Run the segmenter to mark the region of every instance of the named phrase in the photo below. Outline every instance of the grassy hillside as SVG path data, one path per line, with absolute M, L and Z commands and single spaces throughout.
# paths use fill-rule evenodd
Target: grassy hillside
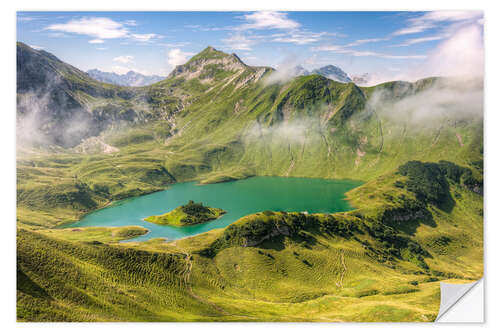
M 482 113 L 463 110 L 481 108 L 460 99 L 483 90 L 475 83 L 433 78 L 413 82 L 389 82 L 375 87 L 363 88 L 330 80 L 318 75 L 299 76 L 286 82 L 275 81 L 272 68 L 247 66 L 237 57 L 209 47 L 173 71 L 167 79 L 147 87 L 127 88 L 101 84 L 46 52 L 33 50 L 20 42 L 18 56 L 18 123 L 26 125 L 31 99 L 45 105 L 38 122 L 46 132 L 34 146 L 19 140 L 17 160 L 17 223 L 18 319 L 29 321 L 263 321 L 432 321 L 439 310 L 439 281 L 466 282 L 482 277 L 483 213 L 482 189 L 483 161 Z M 114 201 L 162 190 L 172 183 L 195 180 L 203 184 L 243 179 L 253 175 L 365 180 L 365 184 L 346 194 L 355 210 L 334 215 L 268 212 L 246 216 L 226 228 L 167 243 L 158 239 L 145 242 L 119 242 L 147 232 L 140 227 L 56 229 Z M 80 113 L 85 115 L 85 124 L 98 124 L 69 133 L 65 130 Z M 47 85 L 48 78 L 57 78 L 55 85 Z
M 183 280 L 185 261 L 182 254 L 154 253 L 111 246 L 95 241 L 86 243 L 63 240 L 20 229 L 18 233 L 18 319 L 32 321 L 105 321 L 130 320 L 138 321 L 181 320 L 199 320 L 205 315 L 210 316 L 214 311 L 189 295 Z
M 207 222 L 216 219 L 227 212 L 219 208 L 204 207 L 202 203 L 194 203 L 191 199 L 187 204 L 180 206 L 171 211 L 161 215 L 148 217 L 144 219 L 145 221 L 158 224 L 180 226 L 193 225 Z
M 341 321 L 432 321 L 439 310 L 439 281 L 468 282 L 482 276 L 482 219 L 476 210 L 482 210 L 481 183 L 475 178 L 467 180 L 467 171 L 445 162 L 437 164 L 413 162 L 405 165 L 396 172 L 378 178 L 349 192 L 348 196 L 358 208 L 351 212 L 332 214 L 315 214 L 264 212 L 244 217 L 228 227 L 170 243 L 154 240 L 146 242 L 117 244 L 104 232 L 95 234 L 92 242 L 87 230 L 82 238 L 68 237 L 76 231 L 36 232 L 18 229 L 18 273 L 23 282 L 18 289 L 18 317 L 27 320 L 162 320 Z M 420 197 L 418 190 L 437 183 L 450 202 L 435 201 L 432 197 Z M 76 279 L 57 279 L 62 274 Z M 65 312 L 64 307 L 78 311 Z

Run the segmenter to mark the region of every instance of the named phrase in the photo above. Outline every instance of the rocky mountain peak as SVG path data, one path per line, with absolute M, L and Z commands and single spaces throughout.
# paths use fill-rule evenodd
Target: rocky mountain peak
M 340 68 L 336 66 L 332 65 L 326 65 L 326 66 L 316 69 L 311 72 L 314 74 L 318 74 L 328 78 L 339 82 L 346 83 L 352 82 L 351 78 Z
M 174 77 L 186 77 L 190 79 L 213 74 L 219 71 L 236 72 L 250 68 L 235 54 L 230 54 L 217 50 L 209 45 L 208 47 L 193 57 L 185 64 L 176 66 L 169 76 L 169 78 Z

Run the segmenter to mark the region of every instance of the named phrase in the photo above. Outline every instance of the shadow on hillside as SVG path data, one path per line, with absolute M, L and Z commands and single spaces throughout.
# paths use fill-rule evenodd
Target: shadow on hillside
M 53 299 L 45 290 L 32 280 L 23 272 L 17 267 L 17 290 L 24 293 L 36 298 L 40 298 Z
M 433 228 L 438 227 L 430 211 L 426 209 L 422 209 L 415 212 L 406 212 L 403 210 L 390 211 L 382 217 L 382 222 L 387 225 L 388 225 L 401 232 L 405 233 L 409 235 L 414 235 L 419 226 L 423 224 L 429 226 Z
M 263 249 L 280 251 L 284 249 L 285 249 L 285 237 L 282 235 L 275 237 L 268 239 L 259 244 L 254 247 L 258 248 Z
M 446 195 L 442 197 L 442 198 L 439 204 L 437 205 L 439 209 L 440 209 L 446 212 L 447 213 L 451 213 L 456 204 L 456 203 L 452 196 L 451 195 L 449 186 L 447 183 L 446 194 Z
M 406 234 L 414 236 L 419 226 L 423 224 L 429 226 L 433 228 L 437 227 L 437 225 L 432 216 L 433 215 L 429 213 L 430 217 L 427 217 L 419 218 L 401 223 L 398 224 L 394 226 L 396 229 Z

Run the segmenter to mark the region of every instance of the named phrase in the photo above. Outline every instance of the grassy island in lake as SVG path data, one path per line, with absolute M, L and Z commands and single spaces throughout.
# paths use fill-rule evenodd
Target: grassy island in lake
M 148 217 L 144 219 L 145 221 L 158 224 L 180 226 L 193 225 L 207 222 L 216 219 L 227 212 L 222 209 L 206 207 L 201 203 L 196 203 L 190 200 L 187 204 L 180 206 L 169 212 L 162 215 Z

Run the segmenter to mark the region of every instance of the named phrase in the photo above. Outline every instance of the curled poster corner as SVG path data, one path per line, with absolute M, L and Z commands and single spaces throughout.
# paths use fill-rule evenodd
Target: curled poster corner
M 453 284 L 442 282 L 440 284 L 441 296 L 440 309 L 435 321 L 438 322 L 484 322 L 483 311 L 483 299 L 484 301 L 483 279 L 480 280 L 466 284 Z M 470 292 L 474 289 L 475 292 Z

